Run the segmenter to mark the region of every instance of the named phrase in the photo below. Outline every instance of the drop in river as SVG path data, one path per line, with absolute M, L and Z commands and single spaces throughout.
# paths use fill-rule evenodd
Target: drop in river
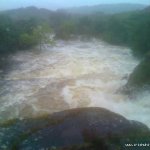
M 88 41 L 84 41 L 77 39 L 79 40 L 67 41 L 56 41 L 56 46 L 45 46 L 42 51 L 31 50 L 33 51 L 19 52 L 10 58 L 18 64 L 11 69 L 7 75 L 0 82 L 0 121 L 15 118 L 33 117 L 55 112 L 71 108 L 96 106 L 97 107 L 103 107 L 120 114 L 129 119 L 140 121 L 150 126 L 150 116 L 149 118 L 150 110 L 150 93 L 147 91 L 142 91 L 133 98 L 129 98 L 127 95 L 117 92 L 122 86 L 126 84 L 128 75 L 132 72 L 139 62 L 132 55 L 130 49 L 123 47 L 113 46 L 101 41 L 94 39 Z

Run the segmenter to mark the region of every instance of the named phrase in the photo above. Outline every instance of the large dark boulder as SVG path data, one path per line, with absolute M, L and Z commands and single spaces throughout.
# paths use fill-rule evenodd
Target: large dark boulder
M 2 150 L 6 149 L 29 150 L 52 149 L 59 149 L 63 148 L 67 150 L 72 149 L 80 150 L 85 149 L 91 150 L 95 149 L 102 150 L 112 149 L 116 150 L 116 149 L 125 147 L 125 144 L 128 143 L 136 142 L 140 140 L 140 142 L 146 142 L 146 140 L 150 140 L 150 131 L 148 127 L 141 123 L 134 121 L 128 120 L 122 116 L 105 109 L 101 108 L 80 108 L 76 109 L 68 110 L 56 113 L 52 115 L 44 116 L 40 118 L 17 120 L 10 121 L 5 123 L 0 126 L 0 149 Z
M 150 84 L 150 56 L 147 56 L 134 70 L 132 74 L 130 76 L 128 82 L 126 86 L 126 89 L 131 90 L 135 90 L 140 89 L 146 86 L 149 86 Z

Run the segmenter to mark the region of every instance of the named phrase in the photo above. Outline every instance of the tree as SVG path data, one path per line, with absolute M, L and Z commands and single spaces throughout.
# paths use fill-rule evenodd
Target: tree
M 141 24 L 137 26 L 135 31 L 133 35 L 132 46 L 134 54 L 138 56 L 138 57 L 142 57 L 147 55 L 150 51 L 150 19 L 149 21 L 145 21 L 140 23 Z
M 67 39 L 71 38 L 71 37 L 75 32 L 75 25 L 73 21 L 67 21 L 63 22 L 60 26 L 60 28 L 57 33 L 57 37 L 62 38 L 67 40 Z
M 41 51 L 42 47 L 43 44 L 52 43 L 52 37 L 51 39 L 52 32 L 51 28 L 47 25 L 49 24 L 44 23 L 39 25 L 35 28 L 34 28 L 33 32 L 33 36 L 36 42 L 40 44 L 40 49 Z
M 20 44 L 23 49 L 30 48 L 32 46 L 36 44 L 36 40 L 34 39 L 33 35 L 31 35 L 27 33 L 24 33 L 20 35 Z

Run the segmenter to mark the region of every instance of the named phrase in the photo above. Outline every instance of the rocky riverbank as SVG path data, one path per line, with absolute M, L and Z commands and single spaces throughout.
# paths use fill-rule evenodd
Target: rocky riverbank
M 57 149 L 79 149 L 83 150 L 87 148 L 92 149 L 98 150 L 96 149 L 114 150 L 124 148 L 125 144 L 137 142 L 148 142 L 150 139 L 150 129 L 140 122 L 128 120 L 122 116 L 105 109 L 101 108 L 96 108 L 81 108 L 69 110 L 64 111 L 45 116 L 39 118 L 35 118 L 20 120 L 12 120 L 0 125 L 0 150 L 13 149 L 26 150 Z

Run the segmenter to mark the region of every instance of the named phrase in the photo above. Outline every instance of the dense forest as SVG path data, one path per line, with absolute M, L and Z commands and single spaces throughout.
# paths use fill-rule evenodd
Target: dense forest
M 35 45 L 50 41 L 48 39 L 50 33 L 55 34 L 55 38 L 67 40 L 74 38 L 80 35 L 88 37 L 94 37 L 99 38 L 112 44 L 119 45 L 127 46 L 131 48 L 135 56 L 149 61 L 150 45 L 150 8 L 148 7 L 142 10 L 113 14 L 105 14 L 100 12 L 89 14 L 68 14 L 65 10 L 51 11 L 44 9 L 38 9 L 35 7 L 29 7 L 25 8 L 7 11 L 1 12 L 0 15 L 1 22 L 0 23 L 0 50 L 1 56 L 14 52 L 18 50 L 25 50 L 29 49 Z M 146 77 L 149 82 L 149 73 L 150 67 L 149 64 L 146 68 Z M 143 74 L 142 77 L 140 75 L 139 79 L 143 80 Z M 144 68 L 142 66 L 142 73 L 143 71 Z
M 104 40 L 109 42 L 113 44 L 125 45 L 131 47 L 134 53 L 138 56 L 143 56 L 147 54 L 150 48 L 149 38 L 150 32 L 149 25 L 150 27 L 150 10 L 149 8 L 139 11 L 129 12 L 117 14 L 109 15 L 101 13 L 96 13 L 88 15 L 71 15 L 62 10 L 54 12 L 44 9 L 38 9 L 34 7 L 30 7 L 28 8 L 20 9 L 11 11 L 7 11 L 0 14 L 0 20 L 1 18 L 0 27 L 0 32 L 1 36 L 0 43 L 0 49 L 1 53 L 3 52 L 12 51 L 18 49 L 24 49 L 37 44 L 40 37 L 39 38 L 38 32 L 48 32 L 47 30 L 53 30 L 57 38 L 68 39 L 75 36 L 79 35 L 83 35 L 96 37 Z M 44 29 L 47 25 L 45 31 L 37 31 L 39 26 Z

